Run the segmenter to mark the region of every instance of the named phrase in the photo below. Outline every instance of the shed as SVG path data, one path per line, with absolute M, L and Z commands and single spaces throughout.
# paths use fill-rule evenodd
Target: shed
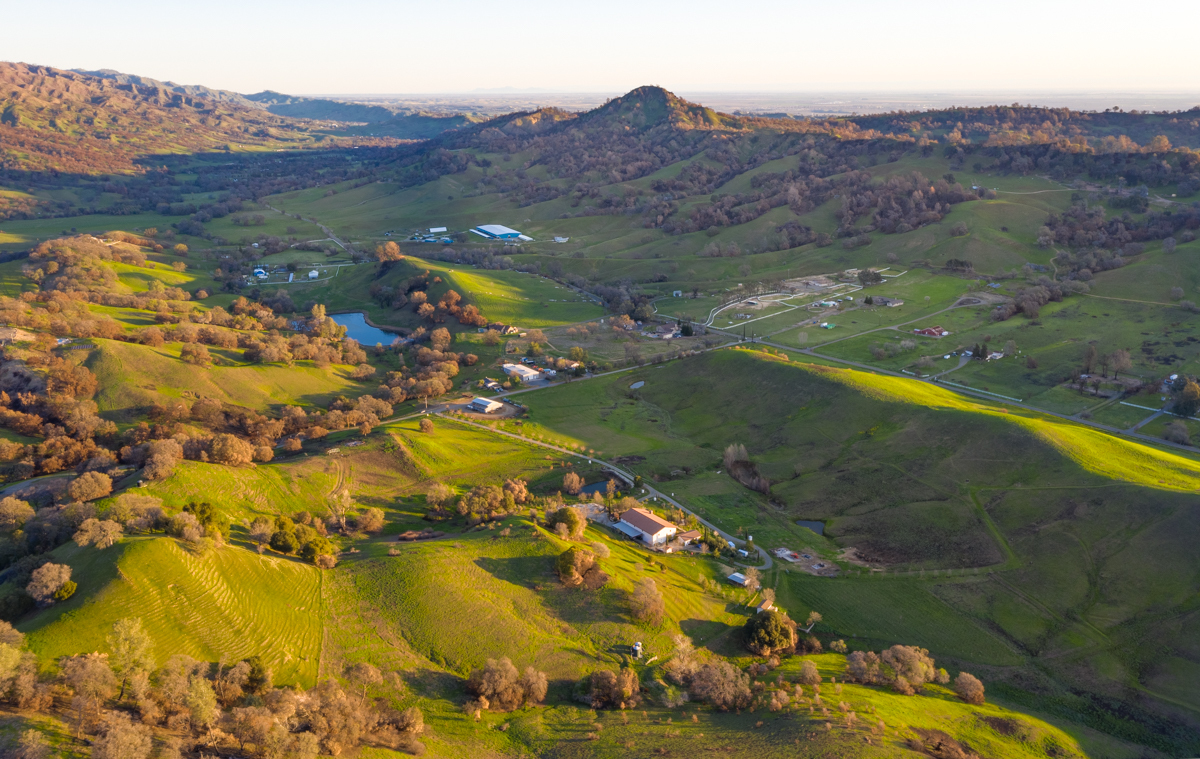
M 741 573 L 736 573 L 736 572 L 729 575 L 727 579 L 736 584 L 745 586 L 746 581 L 745 576 Z
M 682 297 L 682 290 L 674 290 L 673 293 L 673 297 Z
M 620 532 L 634 539 L 641 539 L 641 531 L 629 524 L 623 521 L 617 521 L 612 526 Z
M 319 272 L 316 270 L 311 270 L 308 274 L 308 280 L 316 280 L 319 276 Z
M 503 404 L 494 400 L 480 397 L 476 397 L 467 404 L 467 408 L 472 411 L 485 414 L 490 413 L 502 408 Z
M 428 230 L 430 234 L 443 233 L 447 231 L 447 227 L 442 226 L 440 227 L 433 227 Z
M 757 606 L 757 613 L 761 613 L 773 610 L 773 602 L 769 600 L 764 600 Z

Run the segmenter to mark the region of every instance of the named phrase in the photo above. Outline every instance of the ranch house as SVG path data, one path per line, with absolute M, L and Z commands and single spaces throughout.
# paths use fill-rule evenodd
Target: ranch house
M 648 510 L 640 508 L 633 508 L 626 511 L 621 515 L 619 523 L 633 529 L 621 529 L 625 533 L 637 538 L 650 545 L 658 545 L 668 542 L 674 537 L 678 530 L 677 526 L 659 517 Z

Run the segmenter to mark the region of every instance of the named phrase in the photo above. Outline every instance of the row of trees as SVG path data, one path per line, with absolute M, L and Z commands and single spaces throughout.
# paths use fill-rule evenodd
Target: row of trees
M 395 673 L 383 673 L 368 663 L 357 664 L 344 671 L 341 684 L 328 678 L 309 691 L 273 687 L 271 669 L 257 655 L 233 664 L 203 662 L 181 654 L 172 655 L 158 668 L 154 640 L 138 618 L 118 620 L 108 635 L 104 652 L 62 657 L 55 676 L 46 676 L 35 655 L 23 648 L 23 636 L 6 623 L 0 623 L 0 699 L 24 711 L 63 711 L 68 715 L 77 738 L 90 735 L 95 759 L 149 759 L 155 727 L 168 731 L 157 757 L 179 759 L 186 753 L 235 751 L 263 759 L 314 758 L 319 754 L 339 755 L 366 743 L 419 754 L 423 749 L 418 738 L 424 730 L 424 718 L 417 706 L 400 710 L 391 705 L 406 695 L 403 683 Z M 47 756 L 45 740 L 33 730 L 21 736 L 19 744 L 26 756 Z

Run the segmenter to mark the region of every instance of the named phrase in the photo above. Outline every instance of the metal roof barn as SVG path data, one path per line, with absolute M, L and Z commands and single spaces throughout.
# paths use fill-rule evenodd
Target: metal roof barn
M 489 224 L 487 225 L 481 225 L 474 228 L 484 235 L 496 239 L 512 239 L 520 237 L 522 233 L 502 225 Z

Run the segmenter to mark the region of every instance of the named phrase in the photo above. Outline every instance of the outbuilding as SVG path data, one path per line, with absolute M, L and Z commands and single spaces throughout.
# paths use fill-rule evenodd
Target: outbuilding
M 497 401 L 488 398 L 476 397 L 467 404 L 467 409 L 474 412 L 487 414 L 492 413 L 502 408 L 503 404 Z
M 738 585 L 744 586 L 746 582 L 745 576 L 741 573 L 736 572 L 729 575 L 727 579 L 734 583 Z
M 517 378 L 523 382 L 527 382 L 539 379 L 540 373 L 531 367 L 520 364 L 504 363 L 501 368 L 504 372 L 511 377 Z
M 492 239 L 517 239 L 522 236 L 520 232 L 502 225 L 492 224 L 476 226 L 472 231 L 482 236 Z
M 316 270 L 311 270 L 308 274 L 308 280 L 316 280 L 319 276 L 319 272 Z
M 624 512 L 620 518 L 621 522 L 637 530 L 642 541 L 651 545 L 658 545 L 667 542 L 673 538 L 678 530 L 677 526 L 646 509 L 634 507 Z

